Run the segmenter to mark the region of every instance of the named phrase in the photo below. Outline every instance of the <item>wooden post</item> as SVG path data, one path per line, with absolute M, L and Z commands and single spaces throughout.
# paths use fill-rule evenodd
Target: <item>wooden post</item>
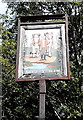
M 39 101 L 39 120 L 45 120 L 45 101 L 46 87 L 46 81 L 44 80 L 40 80 L 39 83 L 39 94 L 40 92 Z

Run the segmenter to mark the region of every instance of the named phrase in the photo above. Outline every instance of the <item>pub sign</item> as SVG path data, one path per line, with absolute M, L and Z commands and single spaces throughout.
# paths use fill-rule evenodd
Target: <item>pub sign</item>
M 68 26 L 66 17 L 62 16 L 60 17 L 62 18 L 65 17 L 59 21 L 55 20 L 56 18 L 56 16 L 52 16 L 51 15 L 49 20 L 42 20 L 38 18 L 43 18 L 43 16 L 38 17 L 35 21 L 30 21 L 30 18 L 25 19 L 25 21 L 24 22 L 23 17 L 19 18 L 18 21 L 18 35 L 17 54 L 17 65 L 16 63 L 17 69 L 17 76 L 16 80 L 19 81 L 31 81 L 44 79 L 47 80 L 65 79 L 69 79 L 69 67 L 68 42 Z M 33 16 L 30 17 L 33 18 Z M 53 17 L 53 19 L 51 18 L 52 17 Z M 26 18 L 25 16 L 24 18 Z

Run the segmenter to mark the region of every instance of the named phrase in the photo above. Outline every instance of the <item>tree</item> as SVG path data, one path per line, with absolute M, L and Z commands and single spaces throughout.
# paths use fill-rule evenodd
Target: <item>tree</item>
M 8 3 L 8 10 L 11 10 L 10 17 L 9 19 L 8 16 L 3 16 L 7 18 L 3 18 L 2 16 L 3 22 L 4 20 L 3 25 L 4 28 L 2 32 L 3 43 L 1 44 L 3 45 L 2 52 L 2 62 L 3 66 L 2 70 L 3 74 L 2 81 L 3 79 L 3 108 L 5 115 L 5 119 L 8 120 L 12 120 L 10 119 L 17 120 L 27 120 L 37 119 L 38 113 L 38 82 L 15 82 L 15 77 L 16 57 L 16 53 L 17 33 L 17 28 L 16 19 L 21 15 L 35 15 L 52 14 L 67 13 L 69 17 L 69 36 L 70 60 L 71 76 L 71 80 L 67 81 L 51 81 L 47 82 L 46 106 L 46 119 L 58 119 L 56 113 L 59 115 L 62 120 L 82 120 L 82 96 L 83 96 L 81 92 L 82 77 L 81 73 L 82 73 L 81 59 L 82 55 L 81 55 L 83 43 L 82 44 L 83 36 L 82 26 L 83 22 L 83 2 L 69 3 L 64 2 L 46 3 L 40 3 L 42 2 L 36 3 L 31 3 L 23 2 L 17 3 L 11 2 L 13 3 Z

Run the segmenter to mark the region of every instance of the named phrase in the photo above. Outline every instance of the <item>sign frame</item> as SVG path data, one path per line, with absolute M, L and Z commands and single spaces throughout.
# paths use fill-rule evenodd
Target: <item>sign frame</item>
M 50 15 L 34 16 L 20 16 L 18 19 L 18 34 L 17 49 L 16 66 L 16 81 L 27 81 L 44 80 L 66 80 L 70 79 L 70 75 L 69 58 L 69 53 L 68 36 L 68 16 L 64 14 L 60 14 L 58 15 Z M 22 47 L 23 48 L 19 47 L 22 46 L 24 42 L 22 41 L 22 37 L 21 33 L 24 34 L 22 30 L 25 30 L 29 35 L 30 37 L 30 32 L 32 36 L 32 33 L 37 34 L 39 30 L 40 32 L 38 33 L 41 33 L 44 38 L 45 38 L 44 34 L 45 36 L 47 32 L 51 31 L 51 34 L 52 32 L 54 36 L 54 29 L 56 32 L 56 28 L 63 36 L 64 33 L 65 39 L 64 37 L 62 38 L 59 34 L 60 38 L 60 40 L 65 42 L 62 42 L 63 46 L 61 49 L 62 52 L 62 48 L 64 50 L 63 51 L 65 50 L 65 57 L 63 57 L 64 52 L 62 54 L 62 60 L 61 65 L 65 66 L 64 68 L 66 71 L 64 74 L 63 71 L 60 71 L 60 75 L 59 76 L 58 72 L 50 70 L 50 72 L 41 71 L 39 74 L 37 69 L 37 71 L 32 70 L 34 71 L 33 72 L 28 69 L 30 69 L 28 66 L 27 74 L 24 74 L 23 71 L 24 70 L 26 71 L 24 66 L 23 70 L 22 67 L 24 63 L 25 62 L 22 62 L 22 65 L 21 62 L 22 60 L 27 61 L 23 59 L 27 59 L 26 58 L 28 59 L 30 65 L 35 62 L 32 59 L 32 58 L 28 57 L 28 58 L 27 57 L 23 58 L 24 52 L 22 56 L 22 53 L 19 51 L 24 51 L 21 49 L 25 49 Z M 41 65 L 42 61 L 44 65 L 45 65 L 47 61 L 42 60 L 44 61 L 37 60 L 37 65 L 39 61 Z M 49 67 L 52 67 L 51 64 L 52 63 L 47 63 L 50 64 Z M 61 33 L 60 29 L 62 29 L 63 33 Z M 66 47 L 64 49 L 63 48 L 64 46 Z M 31 60 L 32 60 L 32 62 L 31 64 Z M 53 68 L 51 69 L 55 70 Z M 52 45 L 53 46 L 54 42 Z M 48 58 L 50 59 L 49 56 Z M 46 29 L 46 33 L 45 31 Z M 31 38 L 30 40 L 32 40 Z M 56 35 L 55 36 L 56 38 Z M 61 45 L 61 42 L 60 43 Z M 52 59 L 53 61 L 53 58 Z M 66 62 L 63 62 L 64 61 Z M 22 72 L 19 72 L 20 71 Z M 21 75 L 22 74 L 24 75 Z

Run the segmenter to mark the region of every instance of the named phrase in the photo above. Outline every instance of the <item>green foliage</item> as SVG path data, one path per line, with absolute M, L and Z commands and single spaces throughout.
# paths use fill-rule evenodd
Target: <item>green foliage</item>
M 46 119 L 49 120 L 54 119 L 58 120 L 60 116 L 61 120 L 82 120 L 83 115 L 82 114 L 83 99 L 83 95 L 81 91 L 82 77 L 81 75 L 82 71 L 81 61 L 82 55 L 81 55 L 83 43 L 83 32 L 82 28 L 83 20 L 83 2 L 73 3 L 63 3 L 65 2 L 60 3 L 60 2 L 53 3 L 47 2 L 49 3 L 36 3 L 20 2 L 16 4 L 12 2 L 8 4 L 8 9 L 11 10 L 11 17 L 5 16 L 1 16 L 2 21 L 2 36 L 3 40 L 2 45 L 2 57 L 0 57 L 0 61 L 2 59 L 2 66 L 3 96 L 3 109 L 5 117 L 1 120 L 7 119 L 6 120 L 34 120 L 38 119 L 39 95 L 39 93 L 38 82 L 16 82 L 15 80 L 16 66 L 16 53 L 17 35 L 17 31 L 16 18 L 20 15 L 35 15 L 48 14 L 52 14 L 67 13 L 69 16 L 69 35 L 70 61 L 71 79 L 67 81 L 47 81 L 47 85 L 46 104 Z M 58 115 L 59 117 L 56 116 Z

